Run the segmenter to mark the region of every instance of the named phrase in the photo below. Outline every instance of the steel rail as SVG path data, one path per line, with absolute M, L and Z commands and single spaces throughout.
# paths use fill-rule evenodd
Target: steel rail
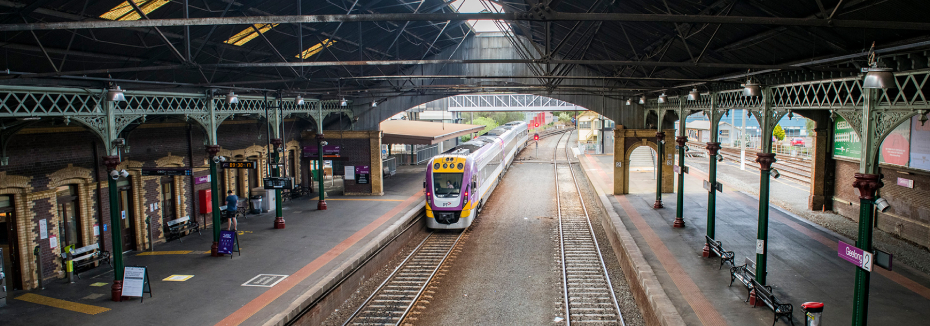
M 560 258 L 562 269 L 562 273 L 563 295 L 566 325 L 571 326 L 570 307 L 567 286 L 568 288 L 566 261 L 565 256 L 563 228 L 562 227 L 561 198 L 559 191 L 557 161 L 558 145 L 566 133 L 562 133 L 557 141 L 553 155 L 553 169 L 555 177 L 556 192 L 558 220 L 559 222 L 559 236 L 560 240 L 559 244 L 560 248 Z
M 114 21 L 108 20 L 91 20 L 83 21 L 13 24 L 0 24 L 0 31 L 58 30 L 67 29 L 90 29 L 219 25 L 287 24 L 301 24 L 352 22 L 410 21 L 431 21 L 436 22 L 478 20 L 529 21 L 545 22 L 576 21 L 652 22 L 661 23 L 681 23 L 791 26 L 837 28 L 891 29 L 902 30 L 930 30 L 930 23 L 916 22 L 799 18 L 747 16 L 725 16 L 703 15 L 608 13 L 525 12 L 512 12 L 508 13 L 425 13 L 421 14 L 407 13 L 347 14 L 313 15 L 282 15 L 231 17 L 170 18 L 166 19 Z
M 350 324 L 363 313 L 366 307 L 368 307 L 374 298 L 379 295 L 390 282 L 394 280 L 398 273 L 405 269 L 412 260 L 423 253 L 421 251 L 424 247 L 437 233 L 433 232 L 423 240 L 392 272 L 359 307 L 342 325 L 345 326 Z M 395 325 L 400 325 L 404 320 L 412 307 L 419 299 L 424 291 L 435 275 L 448 258 L 452 251 L 461 239 L 465 232 L 462 230 L 436 264 L 436 265 L 430 273 L 422 282 L 417 291 L 410 300 L 409 304 L 406 304 L 404 309 L 396 321 Z M 381 315 L 388 315 L 391 311 L 384 311 Z
M 625 326 L 625 324 L 607 268 L 602 255 L 601 250 L 592 226 L 590 222 L 590 218 L 582 194 L 572 167 L 571 159 L 568 153 L 569 149 L 568 143 L 570 139 L 572 131 L 567 132 L 569 136 L 566 141 L 565 152 L 566 163 L 568 167 L 582 211 L 584 212 L 584 220 L 594 246 L 594 250 L 597 254 L 598 262 L 600 264 L 602 275 L 607 286 L 607 289 L 610 294 L 612 307 L 621 326 Z M 565 239 L 562 226 L 563 222 L 561 204 L 561 195 L 558 184 L 558 164 L 557 160 L 553 162 L 556 173 L 556 187 L 559 218 L 560 246 L 562 253 L 563 279 L 563 285 L 564 297 L 566 308 L 566 325 L 571 325 L 571 311 L 568 293 L 568 283 L 567 279 L 568 271 L 566 267 L 565 250 Z M 558 152 L 558 144 L 557 142 L 556 151 L 555 156 Z M 559 142 L 561 142 L 560 136 Z

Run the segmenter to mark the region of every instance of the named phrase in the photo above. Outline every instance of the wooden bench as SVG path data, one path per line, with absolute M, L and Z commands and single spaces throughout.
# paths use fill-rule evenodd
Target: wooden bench
M 780 302 L 772 292 L 772 287 L 759 284 L 755 279 L 751 279 L 751 283 L 756 295 L 756 302 L 761 301 L 774 312 L 774 317 L 773 326 L 781 316 L 786 316 L 792 326 L 793 326 L 793 320 L 792 316 L 793 308 L 792 304 L 785 304 Z
M 86 267 L 105 260 L 107 264 L 110 265 L 110 253 L 106 251 L 100 250 L 99 244 L 93 244 L 91 245 L 75 249 L 69 249 L 71 258 L 70 260 L 73 265 L 72 267 L 75 271 L 80 268 Z M 68 260 L 68 252 L 60 254 L 62 258 L 66 263 Z M 75 274 L 80 278 L 80 274 L 76 273 Z
M 720 259 L 720 266 L 718 269 L 722 268 L 722 265 L 726 262 L 730 262 L 731 266 L 735 266 L 734 260 L 735 254 L 733 251 L 725 251 L 722 247 L 722 243 L 706 235 L 705 234 L 706 242 L 710 248 Z
M 189 231 L 196 231 L 201 235 L 199 225 L 195 220 L 192 220 L 188 217 L 184 217 L 166 222 L 165 221 L 165 226 L 166 240 L 169 241 L 175 238 L 182 242 L 180 238 L 191 233 Z

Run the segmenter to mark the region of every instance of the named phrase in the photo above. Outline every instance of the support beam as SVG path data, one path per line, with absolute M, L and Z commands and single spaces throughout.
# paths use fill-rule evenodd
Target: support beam
M 653 208 L 656 209 L 664 208 L 662 201 L 662 186 L 663 172 L 662 168 L 665 164 L 664 152 L 665 134 L 663 131 L 663 123 L 665 115 L 667 111 L 661 103 L 656 111 L 657 116 L 656 149 L 657 158 L 655 163 L 656 183 L 656 199 Z
M 679 169 L 678 176 L 678 189 L 676 209 L 676 217 L 673 223 L 673 227 L 678 228 L 682 228 L 686 225 L 683 219 L 684 195 L 684 176 L 686 167 L 685 164 L 685 147 L 688 140 L 686 132 L 686 122 L 688 110 L 685 109 L 684 101 L 680 100 L 678 110 L 679 126 L 678 135 L 676 138 L 678 153 L 678 165 Z
M 792 18 L 772 17 L 658 14 L 600 13 L 573 13 L 555 12 L 539 15 L 535 13 L 512 12 L 508 13 L 390 13 L 368 14 L 298 15 L 247 17 L 240 16 L 236 17 L 177 18 L 166 19 L 117 21 L 103 20 L 17 24 L 0 25 L 0 31 L 127 28 L 138 27 L 203 26 L 216 25 L 232 25 L 320 23 L 398 21 L 430 21 L 435 22 L 473 20 L 534 21 L 541 22 L 566 21 L 597 21 L 722 24 L 750 25 L 800 26 L 811 27 L 910 30 L 930 30 L 930 23 L 886 21 Z
M 777 112 L 773 108 L 772 88 L 763 88 L 762 110 L 752 112 L 762 129 L 761 136 L 762 147 L 755 161 L 760 163 L 760 183 L 758 213 L 757 240 L 756 245 L 756 280 L 765 286 L 767 277 L 767 260 L 769 209 L 771 165 L 776 162 L 776 154 L 772 153 L 772 139 L 775 127 L 786 112 Z
M 709 110 L 705 111 L 709 119 L 709 132 L 710 134 L 709 141 L 706 146 L 709 160 L 708 175 L 708 182 L 709 184 L 708 195 L 706 235 L 712 239 L 715 239 L 715 222 L 716 186 L 717 182 L 716 175 L 716 168 L 718 152 L 721 148 L 718 138 L 718 128 L 719 122 L 723 115 L 717 108 L 717 97 L 715 93 L 711 92 L 710 97 L 710 106 Z M 705 243 L 702 253 L 702 257 L 710 257 L 714 254 L 710 249 L 709 244 Z

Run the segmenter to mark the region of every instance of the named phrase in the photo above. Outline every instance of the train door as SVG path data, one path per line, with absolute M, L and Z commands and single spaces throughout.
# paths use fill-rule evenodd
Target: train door
M 117 182 L 119 200 L 119 204 L 121 223 L 121 232 L 122 236 L 123 252 L 136 250 L 136 242 L 134 222 L 134 216 L 132 206 L 131 190 L 130 181 L 122 179 Z
M 161 208 L 162 215 L 163 221 L 170 221 L 176 219 L 175 206 L 175 192 L 173 180 L 172 181 L 170 177 L 167 182 L 163 182 L 161 186 L 162 195 Z
M 11 289 L 22 289 L 21 278 L 20 265 L 17 258 L 19 251 L 17 245 L 16 219 L 12 195 L 4 195 L 0 197 L 0 250 L 2 250 L 2 257 L 0 257 L 3 261 L 4 272 L 7 279 L 6 285 Z

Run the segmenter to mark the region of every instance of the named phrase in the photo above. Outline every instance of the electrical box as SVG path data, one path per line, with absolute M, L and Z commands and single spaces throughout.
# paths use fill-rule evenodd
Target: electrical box
M 199 190 L 198 194 L 199 212 L 201 214 L 207 214 L 212 213 L 212 193 L 211 189 L 205 189 L 203 190 Z

